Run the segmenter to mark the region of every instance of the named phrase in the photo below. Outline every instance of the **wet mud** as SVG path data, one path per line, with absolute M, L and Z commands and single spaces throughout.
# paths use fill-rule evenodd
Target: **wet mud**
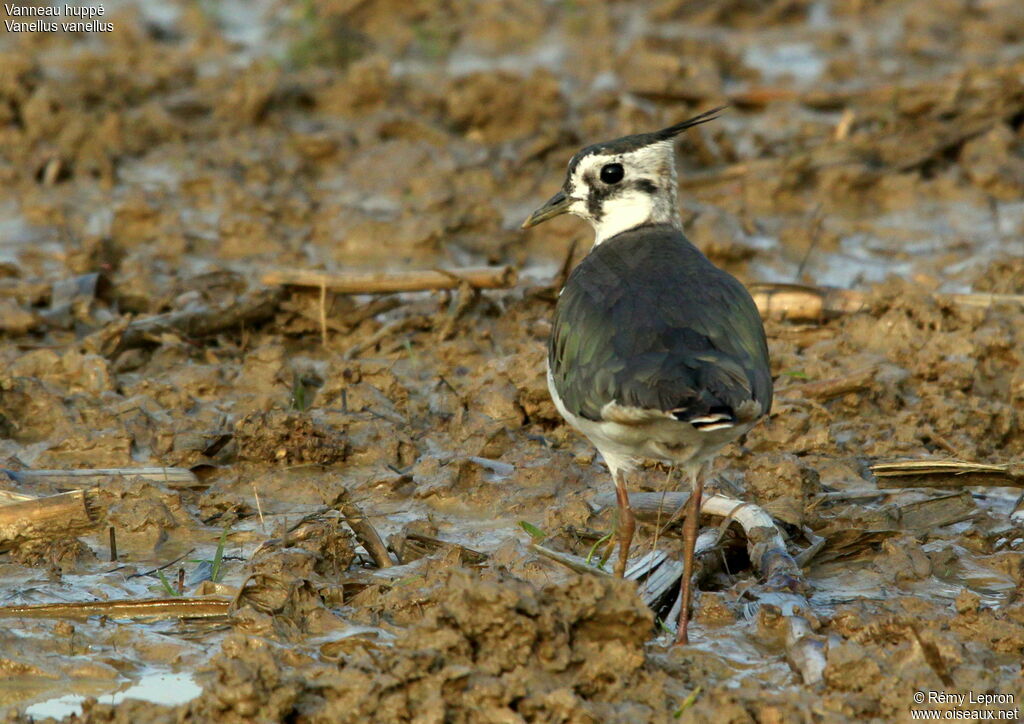
M 69 491 L 67 479 L 24 477 L 29 470 L 159 467 L 191 470 L 184 479 L 123 475 L 89 491 L 99 523 L 0 546 L 1 606 L 195 597 L 231 601 L 226 617 L 6 617 L 0 629 L 0 699 L 8 722 L 68 718 L 74 721 L 760 722 L 907 721 L 918 691 L 1010 697 L 965 707 L 998 711 L 1024 707 L 1024 513 L 1014 514 L 1020 487 L 885 488 L 870 473 L 873 462 L 952 459 L 1014 467 L 1024 455 L 1024 12 L 1018 0 L 603 2 L 374 2 L 109 4 L 111 34 L 8 33 L 0 37 L 0 462 L 0 503 Z M 731 110 L 678 143 L 683 220 L 691 240 L 744 281 L 836 286 L 864 292 L 863 309 L 810 323 L 766 320 L 777 397 L 770 417 L 720 457 L 708 485 L 770 511 L 802 566 L 818 639 L 828 646 L 822 682 L 806 685 L 789 660 L 777 609 L 749 605 L 758 582 L 742 546 L 725 540 L 720 563 L 702 582 L 691 647 L 671 647 L 671 636 L 629 583 L 573 572 L 531 549 L 531 532 L 553 548 L 585 557 L 614 523 L 593 501 L 612 484 L 593 448 L 559 419 L 544 384 L 545 343 L 561 270 L 582 257 L 591 231 L 565 217 L 523 233 L 520 221 L 559 186 L 568 157 L 583 144 L 669 124 L 726 101 Z M 297 287 L 263 289 L 262 274 L 279 269 L 429 269 L 486 264 L 519 266 L 515 288 L 353 296 Z M 668 471 L 649 466 L 629 480 L 634 491 L 662 491 Z M 668 528 L 657 545 L 677 556 L 679 529 Z M 650 549 L 656 526 L 640 525 L 636 551 Z M 192 315 L 188 324 L 141 324 L 159 315 Z

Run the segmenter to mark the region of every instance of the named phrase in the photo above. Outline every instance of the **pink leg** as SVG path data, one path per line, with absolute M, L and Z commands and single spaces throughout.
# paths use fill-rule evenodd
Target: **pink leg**
M 692 490 L 684 524 L 683 534 L 684 538 L 684 568 L 680 591 L 681 601 L 677 634 L 677 643 L 688 644 L 688 628 L 692 598 L 693 577 L 695 564 L 695 547 L 699 526 L 700 509 L 703 489 L 703 477 L 699 469 L 692 477 Z
M 614 476 L 619 513 L 618 537 L 619 541 L 619 557 L 615 567 L 615 575 L 620 578 L 624 577 L 632 540 L 635 530 L 635 517 L 630 505 L 622 473 L 617 471 Z

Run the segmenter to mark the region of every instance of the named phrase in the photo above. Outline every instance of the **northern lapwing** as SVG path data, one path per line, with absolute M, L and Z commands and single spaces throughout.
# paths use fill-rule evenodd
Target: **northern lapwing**
M 617 576 L 624 575 L 635 524 L 623 476 L 640 459 L 653 459 L 683 468 L 693 486 L 684 527 L 684 569 L 678 640 L 686 643 L 696 536 L 702 490 L 702 469 L 724 446 L 745 433 L 770 410 L 773 389 L 765 333 L 757 308 L 745 287 L 735 277 L 713 265 L 684 235 L 678 208 L 674 140 L 683 130 L 715 119 L 720 107 L 659 131 L 629 136 L 586 147 L 571 157 L 563 187 L 522 224 L 525 229 L 566 212 L 588 220 L 595 230 L 594 247 L 569 276 L 557 302 L 549 344 L 547 379 L 551 396 L 561 415 L 597 447 L 613 476 L 619 508 Z

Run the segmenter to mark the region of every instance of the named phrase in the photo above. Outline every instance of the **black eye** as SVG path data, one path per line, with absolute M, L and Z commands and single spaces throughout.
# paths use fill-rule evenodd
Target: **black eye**
M 618 163 L 611 163 L 603 166 L 600 172 L 600 178 L 603 183 L 610 185 L 616 184 L 624 178 L 624 170 L 622 165 Z

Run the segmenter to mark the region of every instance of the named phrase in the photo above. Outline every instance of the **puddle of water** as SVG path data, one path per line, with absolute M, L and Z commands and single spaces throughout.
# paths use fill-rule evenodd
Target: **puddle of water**
M 202 690 L 191 674 L 183 673 L 160 672 L 145 675 L 124 690 L 96 696 L 101 703 L 113 705 L 128 699 L 136 699 L 163 705 L 174 705 L 187 702 L 199 695 Z M 30 705 L 25 710 L 25 716 L 44 718 L 48 717 L 59 718 L 82 714 L 82 703 L 86 697 L 78 694 L 67 694 Z
M 825 68 L 825 60 L 813 44 L 806 42 L 794 42 L 792 43 L 781 43 L 768 46 L 755 46 L 748 48 L 744 54 L 743 61 L 748 65 L 760 71 L 766 79 L 776 80 L 789 76 L 798 82 L 808 83 L 820 78 Z
M 465 49 L 457 48 L 450 54 L 447 63 L 447 70 L 450 76 L 458 77 L 480 72 L 507 71 L 525 75 L 537 68 L 546 68 L 556 71 L 561 69 L 567 56 L 567 48 L 562 38 L 556 34 L 549 34 L 528 53 L 510 53 L 495 57 Z

